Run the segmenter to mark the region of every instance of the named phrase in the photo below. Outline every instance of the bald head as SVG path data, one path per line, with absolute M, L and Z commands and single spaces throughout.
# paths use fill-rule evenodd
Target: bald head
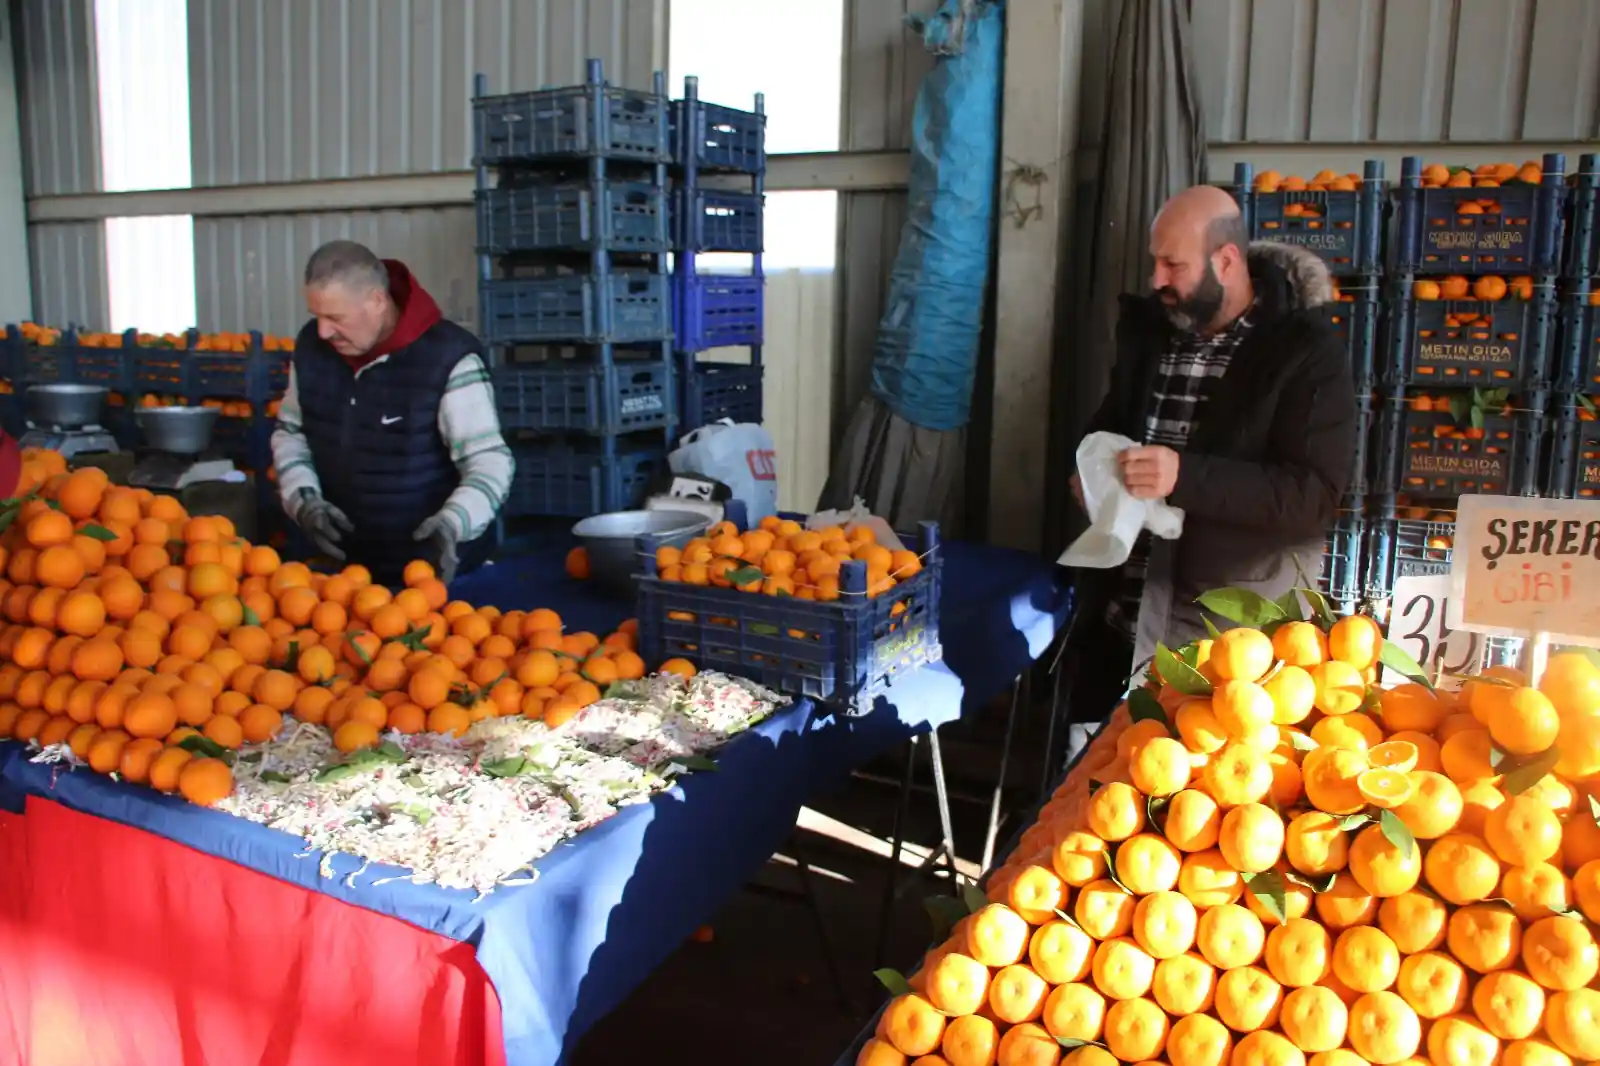
M 1246 259 L 1248 239 L 1238 205 L 1227 191 L 1203 184 L 1186 189 L 1169 199 L 1157 214 L 1151 226 L 1150 249 L 1154 264 L 1152 288 L 1176 326 L 1189 331 L 1205 331 L 1225 326 L 1241 313 L 1253 297 Z

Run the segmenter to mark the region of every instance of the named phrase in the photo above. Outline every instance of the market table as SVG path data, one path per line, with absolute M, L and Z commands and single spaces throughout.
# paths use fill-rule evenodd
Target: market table
M 649 803 L 628 808 L 537 862 L 538 881 L 473 901 L 471 894 L 387 879 L 397 871 L 375 868 L 351 878 L 359 863 L 341 856 L 331 880 L 284 834 L 86 773 L 67 773 L 17 757 L 17 745 L 0 745 L 0 804 L 27 795 L 26 816 L 0 814 L 0 925 L 11 927 L 0 960 L 0 1024 L 13 1012 L 9 1031 L 62 1041 L 72 1055 L 108 1047 L 148 1049 L 150 1062 L 186 1061 L 184 1049 L 208 1049 L 213 1060 L 294 1062 L 324 1058 L 335 1045 L 342 1063 L 559 1062 L 586 1029 L 616 1005 L 753 874 L 790 833 L 800 806 L 812 791 L 907 737 L 958 718 L 963 706 L 997 693 L 1047 647 L 1065 617 L 1065 599 L 1051 567 L 1015 553 L 950 543 L 941 628 L 947 660 L 899 679 L 871 715 L 835 718 L 803 699 L 730 743 L 719 755 L 717 772 L 692 774 Z M 485 604 L 555 607 L 571 626 L 606 631 L 628 608 L 591 598 L 547 557 L 498 564 L 458 582 L 452 593 Z M 47 1047 L 22 1048 L 16 1059 L 0 1063 L 44 1061 Z

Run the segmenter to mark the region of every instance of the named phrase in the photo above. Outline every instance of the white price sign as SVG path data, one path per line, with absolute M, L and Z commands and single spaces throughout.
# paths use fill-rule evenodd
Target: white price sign
M 1451 589 L 1451 577 L 1447 574 L 1433 576 L 1401 576 L 1395 582 L 1388 628 L 1388 638 L 1408 653 L 1431 677 L 1440 670 L 1450 675 L 1470 672 L 1479 662 L 1482 646 L 1478 634 L 1448 629 L 1446 615 Z M 1399 675 L 1392 675 L 1393 683 L 1400 683 Z

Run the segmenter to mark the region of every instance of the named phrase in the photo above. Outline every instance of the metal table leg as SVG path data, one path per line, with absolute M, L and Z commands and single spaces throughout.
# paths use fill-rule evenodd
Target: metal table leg
M 885 874 L 885 883 L 880 908 L 877 945 L 873 956 L 875 969 L 885 967 L 894 905 L 897 895 L 897 886 L 901 854 L 904 843 L 904 823 L 908 808 L 914 769 L 918 737 L 913 736 L 907 746 L 891 834 L 892 843 Z
M 1014 737 L 1015 724 L 1022 685 L 1022 678 L 1020 674 L 1012 683 L 999 769 L 992 796 L 984 845 L 979 870 L 987 873 L 992 862 L 1002 815 L 1002 798 L 1008 771 L 1008 764 Z
M 831 935 L 816 894 L 810 864 L 804 852 L 797 832 L 790 838 L 790 844 L 796 863 L 796 867 L 807 904 L 813 920 L 831 982 L 840 1007 L 848 1015 L 855 1015 L 854 1003 L 847 990 Z

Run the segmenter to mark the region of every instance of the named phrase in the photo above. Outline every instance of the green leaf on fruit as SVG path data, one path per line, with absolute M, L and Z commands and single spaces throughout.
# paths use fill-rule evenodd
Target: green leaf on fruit
M 1133 722 L 1148 720 L 1157 722 L 1165 728 L 1170 736 L 1172 732 L 1172 727 L 1163 708 L 1154 694 L 1147 689 L 1141 687 L 1133 689 L 1129 697 L 1129 705 L 1130 717 Z
M 1207 592 L 1198 597 L 1198 602 L 1209 611 L 1240 626 L 1259 627 L 1269 622 L 1286 620 L 1291 616 L 1282 606 L 1249 589 L 1235 588 L 1224 588 Z
M 952 896 L 937 895 L 928 897 L 924 901 L 924 908 L 932 923 L 935 941 L 942 941 L 948 937 L 957 923 L 970 912 L 963 901 Z
M 975 913 L 990 903 L 986 894 L 978 885 L 968 883 L 961 887 L 961 897 L 969 913 Z
M 1245 875 L 1243 879 L 1246 887 L 1251 893 L 1281 924 L 1287 920 L 1287 889 L 1283 878 L 1276 869 Z
M 1415 856 L 1417 852 L 1417 845 L 1411 830 L 1393 810 L 1382 810 L 1378 819 L 1380 830 L 1389 843 L 1405 856 Z
M 1432 691 L 1434 687 L 1422 668 L 1411 655 L 1393 641 L 1384 640 L 1379 659 L 1382 665 L 1399 673 L 1406 678 L 1423 686 Z
M 873 975 L 893 996 L 911 995 L 913 991 L 906 978 L 897 970 L 885 968 L 873 971 Z
M 1560 752 L 1553 747 L 1545 752 L 1518 759 L 1505 758 L 1497 768 L 1505 775 L 1501 783 L 1501 791 L 1508 796 L 1520 794 L 1533 787 L 1554 769 L 1560 758 Z
M 1158 644 L 1155 653 L 1156 666 L 1163 680 L 1175 690 L 1187 696 L 1197 697 L 1211 695 L 1213 686 L 1196 668 L 1184 662 L 1164 645 Z

